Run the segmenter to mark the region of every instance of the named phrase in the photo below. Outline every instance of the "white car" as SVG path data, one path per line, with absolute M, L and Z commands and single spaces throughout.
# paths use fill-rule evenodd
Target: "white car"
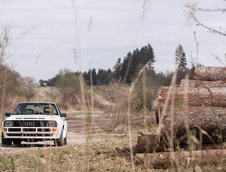
M 49 140 L 53 140 L 55 146 L 61 146 L 67 144 L 67 122 L 65 119 L 67 113 L 61 113 L 60 109 L 55 103 L 49 102 L 25 102 L 21 103 L 18 103 L 15 109 L 12 113 L 6 113 L 7 118 L 3 121 L 2 126 L 2 146 L 12 145 L 12 143 L 16 145 L 20 145 L 22 141 L 31 142 L 44 141 Z

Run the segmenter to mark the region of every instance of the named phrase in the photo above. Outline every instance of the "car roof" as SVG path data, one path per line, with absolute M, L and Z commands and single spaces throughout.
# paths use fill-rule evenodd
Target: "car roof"
M 57 104 L 53 102 L 19 102 L 16 104 L 27 104 L 25 103 L 30 104 Z

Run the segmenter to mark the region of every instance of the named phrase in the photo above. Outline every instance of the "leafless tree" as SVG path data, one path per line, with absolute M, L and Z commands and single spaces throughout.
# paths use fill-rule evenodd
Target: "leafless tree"
M 8 48 L 10 44 L 10 41 L 9 30 L 6 28 L 5 27 L 0 35 L 0 64 L 2 64 L 6 61 L 5 60 L 11 55 L 7 53 Z
M 5 62 L 8 58 L 10 56 L 8 52 L 7 53 L 9 44 L 10 46 L 10 41 L 9 30 L 6 28 L 4 28 L 2 32 L 0 34 L 0 92 L 1 100 L 0 98 L 1 110 L 1 114 L 3 114 L 4 110 L 8 103 L 7 104 L 6 98 L 10 98 L 7 95 L 8 80 L 9 74 L 9 68 L 10 67 L 6 66 Z
M 24 87 L 23 92 L 28 102 L 29 101 L 30 101 L 33 96 L 34 98 L 35 94 L 35 87 L 36 87 L 34 79 L 30 77 L 27 77 L 23 78 L 23 82 L 22 80 Z

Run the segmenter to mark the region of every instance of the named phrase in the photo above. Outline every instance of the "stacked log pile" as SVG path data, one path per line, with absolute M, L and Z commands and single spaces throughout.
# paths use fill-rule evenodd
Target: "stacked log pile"
M 194 72 L 195 80 L 182 80 L 180 86 L 170 89 L 170 87 L 161 87 L 159 93 L 157 100 L 156 109 L 156 113 L 157 123 L 160 121 L 163 127 L 161 131 L 161 136 L 168 136 L 173 125 L 175 135 L 177 139 L 182 137 L 187 134 L 188 134 L 188 130 L 198 129 L 198 135 L 202 134 L 202 138 L 200 142 L 205 143 L 215 143 L 223 141 L 226 135 L 226 67 L 221 67 L 217 68 L 211 67 L 202 67 L 200 68 L 196 68 Z M 167 97 L 169 98 L 167 102 Z

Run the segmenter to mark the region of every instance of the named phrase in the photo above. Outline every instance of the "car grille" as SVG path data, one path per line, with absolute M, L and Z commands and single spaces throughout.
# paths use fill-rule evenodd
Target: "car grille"
M 32 127 L 34 128 L 28 127 L 22 127 L 20 128 L 14 127 L 10 128 L 8 128 L 8 132 L 5 134 L 8 136 L 12 136 L 29 137 L 48 137 L 53 136 L 53 133 L 51 132 L 51 128 L 40 128 Z
M 30 121 L 26 120 L 19 120 L 17 121 L 13 121 L 13 126 L 16 127 L 46 127 L 48 122 L 49 121 L 42 121 L 28 120 Z
M 47 132 L 51 132 L 51 129 L 49 128 L 37 128 L 37 131 L 36 130 L 36 128 L 8 128 L 8 131 L 11 132 L 21 132 L 21 130 L 24 132 Z
M 27 138 L 33 137 L 34 138 L 39 138 L 50 137 L 54 135 L 54 133 L 52 133 L 51 129 L 52 128 L 47 126 L 48 121 L 29 120 L 17 120 L 13 121 L 13 127 L 8 127 L 8 132 L 6 132 L 6 135 L 10 137 Z
M 38 137 L 49 137 L 54 135 L 50 133 L 45 133 L 41 134 L 37 133 L 28 133 L 30 134 L 22 133 L 7 133 L 8 136 L 23 136 Z
M 23 128 L 23 131 L 26 132 L 36 132 L 36 128 Z

